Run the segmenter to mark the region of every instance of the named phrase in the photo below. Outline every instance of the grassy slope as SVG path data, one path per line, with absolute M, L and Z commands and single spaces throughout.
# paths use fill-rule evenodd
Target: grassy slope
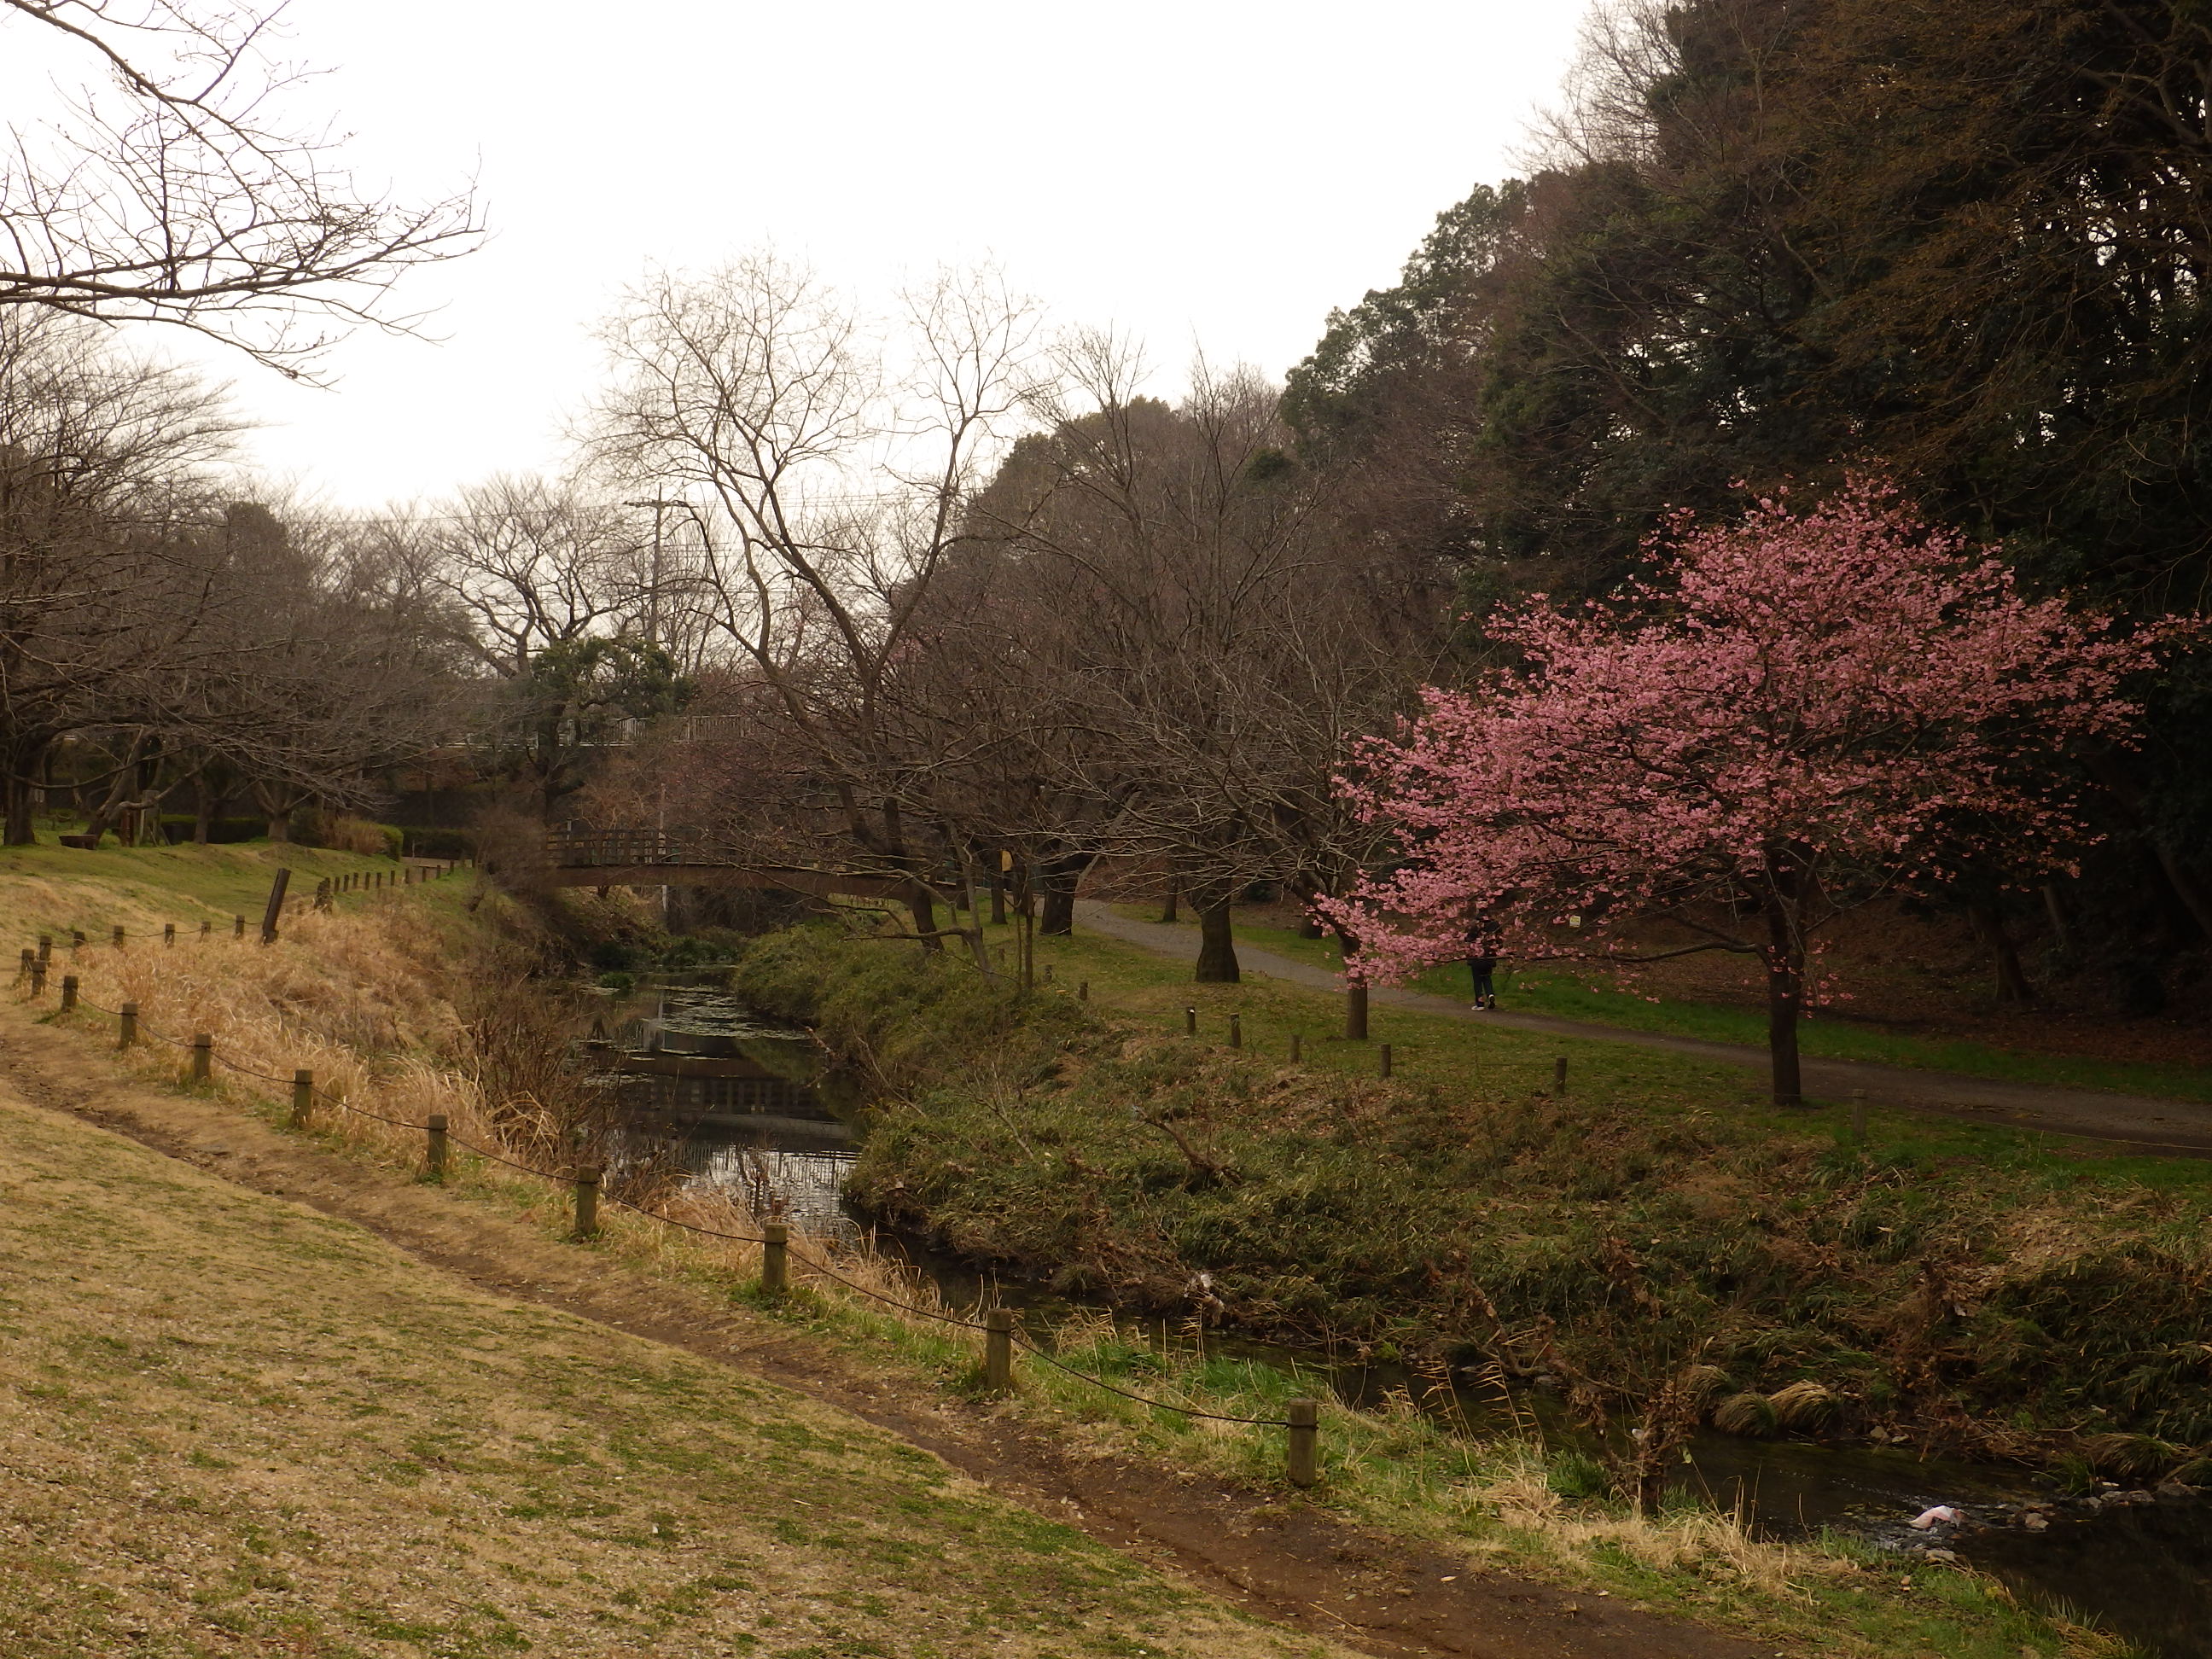
M 1640 1520 L 1607 1506 L 1563 1500 L 1525 1446 L 1474 1444 L 1419 1414 L 1336 1413 L 1325 1436 L 1326 1502 L 1365 1521 L 1467 1550 L 1471 1556 L 1759 1633 L 1793 1652 L 1870 1658 L 1904 1652 L 1941 1651 L 1955 1659 L 2109 1652 L 2111 1644 L 2025 1613 L 1971 1575 L 1900 1571 L 1895 1563 L 1788 1551 L 1752 1543 L 1723 1518 L 1688 1512 Z M 1026 1360 L 1018 1366 L 1021 1393 L 1011 1407 L 1073 1438 L 1267 1484 L 1280 1467 L 1279 1435 L 1146 1410 Z M 772 1310 L 853 1350 L 858 1363 L 909 1376 L 911 1387 L 963 1391 L 973 1385 L 973 1350 L 940 1325 L 889 1317 L 878 1305 L 836 1294 L 799 1296 Z M 1065 1331 L 1066 1356 L 1085 1369 L 1121 1376 L 1144 1390 L 1242 1414 L 1277 1414 L 1291 1382 L 1272 1369 L 1156 1355 L 1106 1328 Z M 606 1245 L 630 1265 L 720 1288 L 749 1272 L 741 1247 L 672 1252 L 666 1237 L 616 1216 Z M 1188 993 L 1170 964 L 1105 952 L 1095 963 L 1110 1000 L 1145 1003 L 1148 1018 L 1166 1018 Z M 534 1185 L 503 1181 L 499 1170 L 465 1159 L 453 1200 L 483 1202 L 560 1231 L 564 1205 Z M 307 984 L 303 965 L 325 960 L 307 927 L 269 957 L 305 954 L 301 963 L 273 965 L 266 995 L 316 1025 L 344 1012 L 329 1004 L 343 988 Z M 392 1002 L 402 1015 L 420 990 L 414 974 L 399 988 L 368 935 L 348 939 L 342 1001 L 364 995 Z M 372 931 L 402 943 L 414 912 L 444 933 L 463 927 L 459 884 L 415 891 Z M 334 1647 L 307 1637 L 286 1646 L 304 1653 L 466 1652 L 466 1636 L 427 1644 L 338 1638 Z M 141 1435 L 100 1479 L 167 1477 L 175 1466 L 174 1447 Z M 75 1562 L 46 1557 L 43 1595 L 61 1596 L 73 1619 L 103 1617 L 100 1590 L 67 1594 Z M 574 1592 L 612 1603 L 592 1616 L 639 1617 L 644 1594 L 628 1595 L 587 1560 Z M 360 1120 L 342 1120 L 336 1146 L 380 1162 L 412 1163 L 420 1148 L 387 1146 Z M 924 1020 L 907 1029 L 885 1058 L 910 1068 L 943 1047 L 944 1028 Z M 782 1648 L 771 1630 L 769 1651 L 808 1654 L 924 1651 L 901 1643 Z M 146 968 L 189 981 L 195 953 L 154 951 Z M 240 1097 L 234 1106 L 280 1123 L 282 1090 L 268 1098 Z M 988 1060 L 997 1041 L 988 1029 L 957 1032 L 956 1042 Z M 0 913 L 22 914 L 9 900 L 22 891 L 0 857 Z M 296 1340 L 280 1340 L 274 1352 L 279 1378 L 303 1350 Z M 1369 1061 L 1364 1050 L 1337 1056 L 1323 1048 L 1320 1063 L 1358 1069 Z M 1312 1030 L 1314 1005 L 1289 1009 L 1286 1024 Z M 1064 985 L 1089 959 L 1074 951 L 1060 957 Z M 175 900 L 157 890 L 144 896 L 154 915 L 174 908 Z M 499 1529 L 489 1526 L 478 1547 L 495 1553 Z M 149 1051 L 143 1064 L 155 1076 L 169 1063 Z M 441 1480 L 448 1468 L 419 1455 L 412 1458 Z M 257 1533 L 236 1559 L 248 1561 L 262 1541 Z M 92 892 L 80 896 L 110 908 L 118 899 Z M 24 1569 L 39 1580 L 40 1559 L 26 1554 Z M 419 1116 L 418 1103 L 392 1102 L 403 1114 Z M 0 1302 L 0 1324 L 22 1328 Z M 1243 1650 L 1213 1639 L 1207 1653 Z M 341 1570 L 331 1583 L 367 1583 Z M 906 954 L 872 946 L 872 959 Z M 978 1642 L 955 1651 L 994 1651 Z M 510 1605 L 488 1602 L 512 1619 Z M 820 1502 L 811 1492 L 793 1504 Z
M 1012 1655 L 1259 1654 L 1310 1650 L 1244 1626 L 1066 1528 L 975 1492 L 926 1455 L 821 1407 L 720 1368 L 541 1309 L 506 1304 L 420 1268 L 350 1225 L 236 1188 L 75 1121 L 0 1102 L 0 1251 L 11 1264 L 0 1308 L 0 1620 L 12 1655 L 296 1653 L 319 1656 L 546 1654 Z
M 1901 1426 L 1996 1449 L 2062 1450 L 2075 1429 L 2150 1433 L 2186 1446 L 2212 1442 L 2212 1376 L 2198 1337 L 2212 1317 L 2212 1163 L 2075 1156 L 2020 1132 L 1875 1112 L 1863 1153 L 1832 1120 L 1774 1112 L 1740 1071 L 1601 1042 L 1577 1042 L 1393 1009 L 1376 1011 L 1373 1036 L 1395 1046 L 1396 1081 L 1374 1083 L 1375 1047 L 1336 1040 L 1332 998 L 1276 981 L 1195 987 L 1174 963 L 1100 939 L 1047 945 L 1060 990 L 1087 980 L 1097 1007 L 1152 1036 L 1125 1042 L 1060 995 L 1035 1031 L 981 1032 L 951 973 L 938 1008 L 884 945 L 763 961 L 747 981 L 788 1012 L 811 997 L 830 1015 L 830 1040 L 867 1051 L 920 1105 L 885 1115 L 863 1155 L 860 1188 L 889 1212 L 927 1222 L 959 1250 L 1165 1310 L 1186 1309 L 1192 1274 L 1205 1270 L 1238 1317 L 1286 1334 L 1419 1349 L 1513 1346 L 1632 1396 L 1693 1359 L 1723 1368 L 1732 1388 L 1767 1392 L 1808 1377 L 1840 1393 L 1845 1425 Z M 1572 1097 L 1547 1097 L 1552 1057 L 1571 1057 Z M 1221 1047 L 1230 1012 L 1241 1014 L 1245 1053 Z M 1201 1041 L 1180 1036 L 1185 1005 L 1201 1008 Z M 1292 1030 L 1304 1034 L 1305 1063 L 1283 1065 Z M 1165 1116 L 1192 1153 L 1139 1114 Z
M 52 845 L 0 849 L 0 915 L 10 923 L 6 947 L 10 955 L 39 932 L 52 933 L 59 945 L 75 927 L 96 944 L 106 942 L 118 924 L 134 936 L 158 934 L 164 923 L 173 923 L 186 939 L 197 933 L 203 921 L 226 929 L 235 916 L 245 915 L 250 933 L 259 926 L 275 871 L 281 866 L 293 869 L 287 904 L 295 905 L 310 898 L 319 878 L 357 871 L 397 872 L 392 860 L 289 845 L 254 842 L 216 847 L 111 848 L 87 851 Z M 340 903 L 368 902 L 366 894 L 344 896 Z
M 2212 1100 L 2212 1075 L 2202 1067 L 2113 1061 L 2011 1050 L 1978 1042 L 1893 1033 L 1844 1019 L 1815 1018 L 1801 1027 L 1801 1047 L 1808 1055 L 1872 1061 L 2010 1081 L 2042 1083 L 2197 1100 Z M 1500 975 L 1500 1002 L 1510 1010 L 1762 1048 L 1766 1042 L 1765 1015 L 1756 1010 L 1645 995 L 1614 989 L 1559 969 L 1514 969 L 1509 963 Z M 1301 939 L 1293 929 L 1238 921 L 1235 931 L 1240 941 L 1309 963 L 1334 969 L 1341 960 L 1333 942 Z M 1457 999 L 1468 988 L 1465 968 L 1453 965 L 1431 970 L 1410 983 L 1410 988 Z M 1151 907 L 1122 907 L 1121 911 L 1134 919 L 1158 920 Z M 1191 926 L 1192 955 L 1196 956 L 1196 928 Z
M 1196 988 L 1153 956 L 1092 938 L 1045 945 L 1056 986 L 1023 1017 L 978 994 L 966 970 L 915 974 L 912 951 L 877 942 L 826 952 L 789 937 L 763 943 L 738 979 L 767 1006 L 818 1016 L 830 1047 L 860 1054 L 917 1105 L 882 1113 L 863 1159 L 860 1186 L 888 1207 L 933 1218 L 953 1245 L 982 1260 L 1075 1266 L 1065 1281 L 1133 1291 L 1186 1310 L 1192 1267 L 1209 1262 L 1237 1313 L 1265 1318 L 1303 1300 L 1344 1321 L 1374 1318 L 1370 1337 L 1436 1338 L 1420 1328 L 1422 1292 L 1475 1275 L 1504 1302 L 1531 1264 L 1536 1283 L 1606 1237 L 1566 1189 L 1595 1159 L 1586 1135 L 1565 1135 L 1520 1193 L 1408 1180 L 1413 1142 L 1450 1121 L 1419 1112 L 1399 1140 L 1365 1108 L 1407 1100 L 1355 1079 L 1373 1066 L 1372 1048 L 1315 1036 L 1334 1012 L 1325 998 L 1278 985 Z M 1917 1573 L 1839 1540 L 1813 1553 L 1751 1544 L 1724 1518 L 1686 1511 L 1634 1518 L 1616 1504 L 1561 1498 L 1571 1453 L 1547 1468 L 1524 1443 L 1465 1440 L 1407 1406 L 1378 1414 L 1335 1413 L 1328 1436 L 1329 1500 L 1366 1521 L 1759 1632 L 1796 1653 L 1942 1653 L 1958 1659 L 2107 1650 L 2085 1632 L 2058 1631 L 1970 1575 Z M 1776 1120 L 1759 1108 L 1711 1111 L 1730 1074 L 1602 1044 L 1573 1045 L 1581 1088 L 1635 1101 L 1625 1115 L 1651 1141 L 1647 1118 L 1741 1122 L 1748 1138 L 1805 1146 L 1802 1121 Z M 1286 1382 L 1265 1367 L 1153 1351 L 1139 1336 L 1096 1327 L 1062 1333 L 1064 1358 L 1136 1388 L 1245 1413 L 1278 1409 Z M 1390 1013 L 1377 1026 L 1433 1073 L 1476 1058 L 1493 1078 L 1547 1077 L 1554 1041 L 1482 1031 L 1479 1057 L 1449 1050 L 1457 1026 Z M 1642 1319 L 1629 1283 L 1584 1283 L 1582 1311 L 1622 1304 L 1629 1322 L 1562 1334 L 1595 1367 L 1613 1338 L 1644 1358 L 1705 1334 L 1696 1315 Z M 1103 1413 L 1169 1457 L 1249 1473 L 1252 1449 L 1109 1401 Z M 1133 1115 L 1164 1109 L 1204 1114 L 1178 1120 L 1187 1138 L 1236 1170 L 1220 1187 L 1198 1182 L 1167 1139 L 1132 1125 Z M 1878 1121 L 1891 1170 L 1985 1141 L 1971 1129 L 1938 1146 L 1913 1122 Z M 1223 1053 L 1218 1040 L 1230 1011 L 1242 1012 L 1249 1042 L 1280 1057 L 1291 1030 L 1305 1032 L 1312 1062 L 1303 1073 Z M 1033 1373 L 1028 1386 L 1066 1410 L 1101 1416 L 1099 1403 L 1052 1374 Z M 1146 1037 L 1141 1027 L 1178 1032 L 1188 1002 L 1203 1008 L 1206 1042 Z M 1394 1255 L 1442 1240 L 1443 1275 Z M 1756 1352 L 1738 1355 L 1746 1382 L 1762 1369 Z M 1791 1376 L 1788 1340 L 1766 1357 Z M 1404 1230 L 1409 1216 L 1436 1225 L 1425 1238 Z M 1087 982 L 1091 1010 L 1064 994 Z

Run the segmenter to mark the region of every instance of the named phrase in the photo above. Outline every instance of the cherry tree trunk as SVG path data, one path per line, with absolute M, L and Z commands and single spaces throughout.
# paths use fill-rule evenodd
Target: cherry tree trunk
M 1344 1035 L 1346 1041 L 1366 1041 L 1369 1036 L 1369 989 L 1365 981 L 1354 982 L 1347 978 L 1345 996 L 1346 1021 Z M 1331 928 L 1337 937 L 1340 955 L 1348 963 L 1358 948 L 1357 938 L 1340 923 Z
M 1778 1106 L 1802 1105 L 1802 1092 L 1798 1039 L 1803 1006 L 1803 946 L 1793 919 L 1778 905 L 1768 910 L 1770 941 L 1765 955 L 1768 984 L 1772 1099 Z
M 1194 978 L 1197 982 L 1239 983 L 1240 971 L 1234 947 L 1229 901 L 1225 897 L 1215 902 L 1199 907 L 1200 947 Z

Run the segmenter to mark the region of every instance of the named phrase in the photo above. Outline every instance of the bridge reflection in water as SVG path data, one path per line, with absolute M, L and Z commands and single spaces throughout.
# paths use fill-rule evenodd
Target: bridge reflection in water
M 757 1213 L 767 1214 L 773 1205 L 808 1231 L 854 1237 L 859 1231 L 842 1209 L 842 1192 L 853 1162 L 852 1131 L 825 1103 L 818 1087 L 819 1054 L 807 1034 L 764 1024 L 726 993 L 703 988 L 670 986 L 653 989 L 613 1031 L 586 1042 L 586 1064 L 610 1083 L 635 1130 L 638 1146 L 664 1149 L 699 1182 L 732 1188 Z

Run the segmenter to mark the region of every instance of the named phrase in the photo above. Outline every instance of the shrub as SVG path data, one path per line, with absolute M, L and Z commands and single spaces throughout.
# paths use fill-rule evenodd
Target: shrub
M 266 820 L 258 817 L 220 817 L 210 820 L 208 844 L 235 844 L 259 838 L 266 833 Z M 159 819 L 163 841 L 171 845 L 187 844 L 193 841 L 197 819 L 194 815 L 165 814 Z

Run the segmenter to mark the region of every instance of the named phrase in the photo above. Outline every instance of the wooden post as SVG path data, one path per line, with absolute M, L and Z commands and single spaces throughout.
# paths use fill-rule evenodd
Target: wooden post
M 31 992 L 34 998 L 42 998 L 46 992 L 48 966 L 46 958 L 33 954 L 29 961 Z
M 1366 1041 L 1369 1035 L 1369 1009 L 1368 988 L 1363 983 L 1346 986 L 1345 1037 L 1349 1041 Z
M 81 930 L 72 929 L 72 950 L 81 950 L 87 942 L 87 935 Z
M 1392 1045 L 1385 1043 L 1378 1046 L 1378 1076 L 1386 1080 L 1392 1076 L 1393 1067 Z
M 1229 1016 L 1229 1026 L 1228 1046 L 1233 1049 L 1239 1049 L 1242 1046 L 1241 1026 L 1241 1016 L 1233 1012 Z
M 126 933 L 124 927 L 118 925 L 112 928 L 112 942 L 114 948 L 121 949 L 125 947 L 126 940 Z
M 1085 980 L 1079 982 L 1078 995 L 1078 1000 L 1089 1001 L 1089 991 L 1088 981 Z
M 447 1157 L 447 1117 L 442 1114 L 432 1114 L 428 1118 L 426 1127 L 427 1138 L 426 1175 L 428 1180 L 442 1182 L 446 1174 Z
M 788 1260 L 788 1224 L 779 1220 L 764 1223 L 760 1287 L 763 1293 L 774 1296 L 783 1295 L 789 1288 Z
M 289 1127 L 296 1130 L 304 1129 L 310 1125 L 313 1103 L 313 1074 L 311 1069 L 295 1069 L 294 1079 Z
M 1198 1027 L 1197 1011 L 1194 1006 L 1186 1006 L 1186 1035 L 1194 1036 L 1197 1034 Z
M 135 1001 L 125 1001 L 121 1006 L 119 1012 L 119 1023 L 118 1047 L 119 1050 L 128 1049 L 136 1044 L 138 1006 Z
M 1867 1141 L 1867 1117 L 1865 1091 L 1853 1091 L 1851 1097 L 1851 1109 L 1850 1117 L 1852 1139 L 1855 1146 L 1863 1148 Z
M 1054 964 L 1047 963 L 1042 968 L 1042 981 L 1048 984 L 1054 981 Z
M 599 1230 L 598 1210 L 602 1171 L 596 1167 L 584 1166 L 576 1170 L 574 1181 L 574 1225 L 573 1237 L 580 1242 L 597 1237 Z
M 26 946 L 21 949 L 20 957 L 19 977 L 25 980 L 32 979 L 37 963 L 36 953 L 33 947 Z
M 277 936 L 277 928 L 291 872 L 289 866 L 280 866 L 275 872 L 261 927 L 261 941 L 265 945 L 274 942 Z
M 1318 1401 L 1311 1399 L 1293 1399 L 1285 1402 L 1287 1432 L 1286 1475 L 1291 1485 L 1302 1488 L 1311 1488 L 1318 1480 Z
M 1300 1062 L 1302 1058 L 1302 1041 L 1300 1034 L 1293 1032 L 1290 1038 L 1289 1059 L 1291 1063 L 1296 1064 Z
M 37 959 L 42 967 L 51 963 L 52 950 L 52 941 L 51 934 L 40 934 L 38 939 L 37 950 Z
M 76 975 L 65 975 L 63 979 L 61 1012 L 65 1013 L 73 1012 L 77 1006 L 79 981 Z
M 1553 1093 L 1556 1097 L 1565 1098 L 1567 1092 L 1568 1059 L 1561 1056 L 1555 1059 L 1553 1072 Z
M 234 919 L 234 939 L 242 939 L 245 933 L 246 921 L 242 915 L 236 915 Z
M 1012 1385 L 1013 1315 L 1010 1310 L 995 1306 L 984 1313 L 985 1337 L 984 1384 L 986 1390 L 995 1395 L 1009 1392 Z
M 212 1034 L 202 1033 L 194 1035 L 191 1048 L 190 1079 L 195 1085 L 205 1085 L 210 1082 L 211 1074 Z
M 176 928 L 174 923 L 164 923 L 163 941 L 165 948 L 173 948 L 176 939 Z
M 210 937 L 212 926 L 211 921 L 204 920 L 201 923 L 199 932 L 202 941 L 204 942 Z

